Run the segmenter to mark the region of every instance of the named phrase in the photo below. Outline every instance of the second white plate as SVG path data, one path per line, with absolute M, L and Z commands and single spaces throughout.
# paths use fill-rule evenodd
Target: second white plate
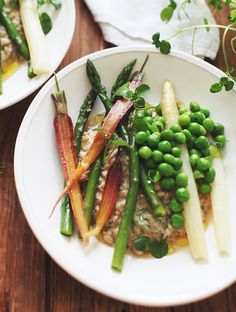
M 50 60 L 50 67 L 51 71 L 48 76 L 36 77 L 32 79 L 29 79 L 27 73 L 27 63 L 25 63 L 8 79 L 3 83 L 3 95 L 0 95 L 0 110 L 12 105 L 26 97 L 32 93 L 42 85 L 50 76 L 56 69 L 59 65 L 63 59 L 68 49 L 72 39 L 75 25 L 75 5 L 74 0 L 62 0 L 62 5 L 61 9 L 58 13 L 53 23 L 53 27 L 50 33 L 46 37 Z

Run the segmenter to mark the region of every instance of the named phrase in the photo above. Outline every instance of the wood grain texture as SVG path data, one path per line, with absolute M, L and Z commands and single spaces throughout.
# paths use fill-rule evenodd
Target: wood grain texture
M 162 308 L 149 308 L 132 305 L 108 298 L 90 289 L 76 281 L 55 264 L 53 260 L 45 253 L 34 237 L 22 213 L 15 189 L 13 170 L 13 157 L 15 141 L 20 124 L 28 107 L 36 93 L 17 104 L 0 112 L 0 162 L 2 161 L 8 166 L 4 174 L 0 176 L 0 260 L 0 312 L 14 311 L 18 312 L 39 312 L 43 311 L 64 312 L 188 312 L 236 312 L 236 284 L 208 299 L 193 304 L 176 307 Z M 60 67 L 60 69 L 80 57 L 108 46 L 103 40 L 101 32 L 82 0 L 76 0 L 77 22 L 72 44 Z M 221 51 L 213 63 L 220 68 L 224 69 L 222 53 Z M 217 15 L 217 21 L 225 23 L 228 13 L 224 11 Z M 230 59 L 235 63 L 233 54 L 229 48 Z

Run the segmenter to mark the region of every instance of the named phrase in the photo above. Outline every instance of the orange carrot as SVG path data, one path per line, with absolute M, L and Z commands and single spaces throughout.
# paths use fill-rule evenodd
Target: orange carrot
M 68 193 L 72 186 L 79 180 L 81 176 L 92 164 L 103 149 L 111 137 L 120 121 L 132 105 L 132 101 L 127 99 L 123 99 L 121 100 L 117 100 L 106 117 L 103 124 L 101 128 L 97 133 L 91 145 L 87 151 L 85 155 L 81 160 L 76 169 L 67 181 L 67 184 L 59 198 L 57 200 L 53 208 L 53 210 L 67 192 Z
M 56 135 L 56 139 L 58 150 L 66 181 L 70 181 L 78 164 L 77 161 L 74 145 L 73 126 L 71 118 L 68 115 L 67 110 L 66 99 L 63 91 L 58 90 L 55 97 L 53 94 L 52 97 L 56 107 L 56 115 L 54 119 L 54 126 Z M 83 200 L 80 188 L 78 183 L 75 183 L 71 188 L 68 193 L 70 198 L 72 209 L 74 217 L 82 238 L 85 245 L 88 243 L 88 236 L 84 234 L 88 231 L 88 226 L 84 215 L 83 206 Z
M 121 182 L 121 178 L 122 174 L 120 163 L 115 162 L 108 170 L 108 173 L 106 178 L 105 183 L 104 189 L 102 195 L 102 199 L 99 205 L 99 210 L 97 214 L 96 219 L 95 228 L 88 232 L 88 235 L 98 235 L 99 233 L 107 222 L 115 205 L 117 198 Z

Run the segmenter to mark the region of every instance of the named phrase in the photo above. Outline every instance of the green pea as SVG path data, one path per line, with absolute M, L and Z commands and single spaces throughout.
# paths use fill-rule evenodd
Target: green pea
M 174 165 L 173 165 L 175 170 L 179 170 L 183 165 L 183 160 L 181 158 L 177 157 L 176 156 L 175 161 Z
M 205 171 L 210 168 L 210 161 L 208 159 L 204 158 L 200 158 L 197 163 L 197 170 L 201 171 Z
M 153 118 L 149 116 L 145 116 L 143 119 L 144 122 L 148 124 L 152 124 L 153 122 Z
M 209 145 L 208 139 L 204 136 L 200 136 L 196 139 L 195 144 L 196 148 L 201 150 L 202 149 L 206 149 Z
M 145 116 L 149 116 L 152 117 L 153 109 L 152 108 L 148 108 L 144 110 L 144 112 Z
M 199 156 L 201 156 L 201 154 L 197 149 L 193 148 L 189 150 L 189 154 L 191 155 L 196 154 Z
M 194 122 L 193 122 L 191 123 L 190 123 L 187 129 L 194 135 L 198 135 L 200 132 L 200 125 L 198 123 Z
M 164 162 L 169 163 L 167 164 L 173 165 L 175 162 L 175 157 L 172 155 L 167 153 L 167 155 L 166 153 L 163 157 Z
M 156 105 L 155 110 L 156 108 L 156 113 L 160 116 L 162 116 L 161 104 L 159 103 L 160 104 Z
M 150 251 L 152 256 L 156 258 L 161 258 L 165 256 L 168 252 L 168 246 L 167 242 L 163 239 L 159 241 L 153 239 L 150 243 Z
M 221 148 L 222 146 L 223 148 L 226 143 L 226 139 L 225 135 L 221 134 L 222 135 L 218 135 L 214 138 L 215 142 L 216 142 L 221 144 Z
M 160 172 L 161 176 L 166 177 L 171 177 L 173 174 L 174 170 L 172 166 L 166 163 L 161 163 L 158 168 L 159 172 Z
M 207 132 L 205 128 L 201 125 L 200 126 L 200 133 L 199 134 L 203 136 L 205 136 Z
M 156 168 L 156 164 L 154 160 L 150 158 L 150 159 L 145 160 L 145 162 L 144 163 L 146 168 L 151 169 L 155 169 Z
M 211 152 L 210 154 L 210 149 L 208 148 L 204 149 L 202 149 L 201 152 L 201 156 L 206 157 L 206 156 L 210 156 Z
M 213 182 L 215 179 L 215 174 L 216 176 L 215 169 L 212 167 L 211 166 L 205 174 L 204 181 L 204 182 L 208 183 L 208 184 Z
M 169 203 L 170 209 L 174 212 L 180 212 L 183 208 L 183 204 L 179 202 L 175 199 L 171 199 Z
M 152 133 L 152 134 L 148 136 L 146 142 L 147 140 L 147 144 L 152 148 L 157 148 L 158 146 L 159 141 L 160 143 L 160 135 L 157 133 Z
M 181 132 L 181 127 L 180 126 L 176 124 L 177 125 L 172 125 L 170 128 L 171 131 L 175 133 L 180 132 Z
M 183 115 L 179 115 L 178 120 L 180 126 L 183 127 L 187 127 L 190 123 L 191 122 L 190 117 L 186 114 L 181 114 Z
M 172 155 L 176 157 L 179 157 L 181 154 L 181 148 L 177 147 L 172 147 L 171 152 Z
M 184 129 L 183 131 L 182 129 L 182 134 L 183 132 L 185 136 L 187 141 L 192 137 L 192 135 L 190 131 L 186 129 Z
M 199 189 L 201 193 L 210 193 L 212 189 L 211 185 L 203 183 L 203 184 L 200 185 Z
M 203 125 L 207 132 L 211 133 L 214 129 L 214 122 L 211 118 L 207 118 L 203 121 Z
M 190 109 L 192 112 L 196 112 L 200 110 L 200 106 L 197 102 L 193 101 L 191 102 L 190 103 Z
M 163 154 L 162 152 L 158 150 L 154 150 L 152 153 L 152 157 L 153 159 L 156 163 L 160 163 L 161 162 L 163 158 Z
M 143 119 L 141 118 L 145 117 L 144 111 L 143 110 L 139 110 L 137 111 L 135 116 L 139 119 Z
M 148 249 L 149 249 L 150 239 L 150 238 L 145 236 L 141 236 L 137 238 L 134 241 L 134 246 L 136 250 L 140 251 L 144 251 Z
M 178 188 L 176 191 L 176 198 L 179 202 L 183 203 L 189 200 L 190 196 L 189 192 L 188 191 L 185 187 L 180 187 L 182 188 Z
M 191 166 L 194 167 L 195 167 L 197 163 L 200 158 L 200 156 L 196 154 L 192 154 L 189 159 L 190 163 Z
M 201 112 L 205 115 L 205 116 L 207 119 L 210 115 L 210 111 L 209 110 L 205 108 L 201 108 L 200 111 Z
M 215 136 L 219 135 L 224 134 L 224 126 L 222 124 L 218 123 L 214 123 L 214 129 L 212 133 L 214 137 Z
M 184 144 L 186 142 L 186 138 L 184 134 L 185 133 L 179 132 L 178 132 L 174 134 L 174 141 L 178 144 Z
M 193 173 L 195 179 L 198 180 L 196 179 L 200 179 L 204 178 L 204 174 L 200 171 L 199 170 L 195 170 Z
M 146 146 L 142 146 L 139 150 L 138 152 L 139 156 L 146 160 L 151 158 L 152 156 L 152 151 L 150 147 Z
M 165 121 L 164 117 L 161 116 L 157 118 L 157 121 L 161 122 L 164 127 L 165 125 Z
M 158 150 L 164 153 L 167 153 L 171 151 L 171 143 L 169 141 L 165 140 L 158 143 Z
M 183 107 L 182 107 L 178 109 L 179 115 L 181 115 L 187 112 L 187 109 Z
M 174 228 L 179 229 L 183 227 L 184 225 L 185 220 L 183 215 L 179 213 L 174 213 L 173 215 L 172 213 L 171 219 L 171 223 Z
M 200 124 L 202 124 L 205 118 L 205 115 L 199 111 L 196 112 L 192 114 L 192 118 L 191 120 Z
M 160 135 L 160 138 L 163 142 L 163 140 L 167 140 L 169 141 L 173 139 L 174 135 L 173 131 L 169 129 L 165 130 L 163 130 Z
M 135 136 L 135 141 L 137 144 L 141 144 L 145 143 L 148 135 L 145 131 L 139 131 Z
M 175 179 L 176 185 L 179 187 L 186 187 L 188 184 L 188 176 L 184 173 L 178 173 Z
M 160 183 L 163 190 L 168 191 L 172 190 L 175 186 L 175 180 L 172 178 L 163 178 Z

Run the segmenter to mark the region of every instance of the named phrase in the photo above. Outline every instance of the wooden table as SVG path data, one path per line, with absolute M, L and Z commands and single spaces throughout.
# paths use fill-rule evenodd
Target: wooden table
M 13 165 L 13 159 L 14 147 L 17 133 L 23 118 L 35 94 L 34 94 L 19 103 L 0 112 L 0 161 L 4 161 L 7 167 L 5 173 L 0 176 L 0 293 L 0 312 L 10 311 L 25 312 L 41 312 L 45 311 L 66 312 L 82 311 L 87 312 L 97 311 L 102 312 L 143 312 L 147 311 L 166 312 L 192 312 L 196 311 L 232 312 L 236 311 L 236 284 L 209 299 L 196 303 L 179 307 L 159 308 L 145 308 L 127 304 L 106 297 L 88 288 L 76 281 L 55 264 L 38 243 L 24 218 L 16 192 L 14 180 Z M 103 41 L 101 33 L 98 27 L 94 22 L 87 8 L 82 0 L 76 0 L 77 20 L 75 32 L 72 44 L 60 67 L 61 68 L 78 58 L 91 52 L 105 48 L 107 44 Z M 224 10 L 217 18 L 219 22 L 225 23 L 228 13 Z M 223 59 L 220 52 L 214 64 L 223 69 Z

